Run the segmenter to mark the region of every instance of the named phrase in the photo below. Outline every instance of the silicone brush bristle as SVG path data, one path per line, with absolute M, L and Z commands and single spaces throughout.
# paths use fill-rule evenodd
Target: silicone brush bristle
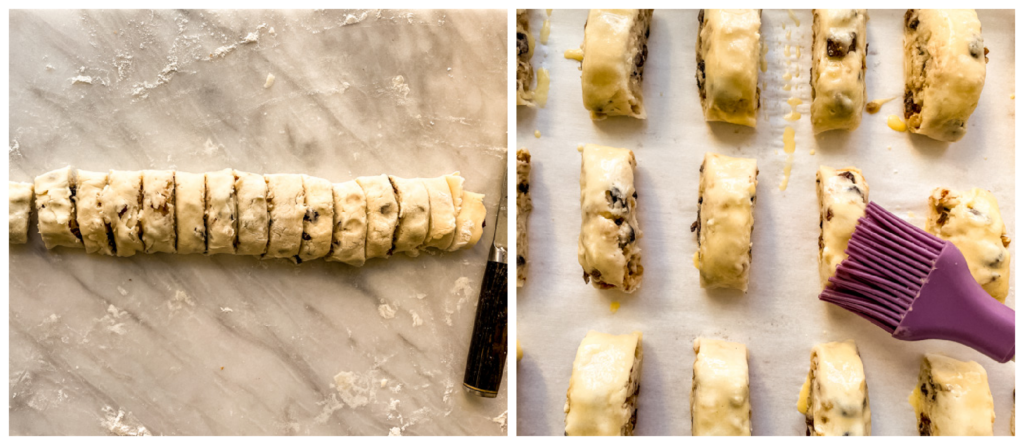
M 820 299 L 837 305 L 861 316 L 892 334 L 896 329 L 918 295 L 946 242 L 902 220 L 871 201 L 867 207 L 865 216 L 860 218 L 846 250 L 848 256 L 838 267 L 828 286 L 820 295 Z

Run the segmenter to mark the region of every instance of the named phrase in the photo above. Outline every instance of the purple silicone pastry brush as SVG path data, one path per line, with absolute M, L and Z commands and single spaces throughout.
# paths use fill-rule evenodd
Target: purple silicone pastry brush
M 839 306 L 863 317 L 892 334 L 894 338 L 911 341 L 930 339 L 950 340 L 969 346 L 1002 363 L 1015 356 L 1015 312 L 988 295 L 972 277 L 962 254 L 952 243 L 940 239 L 902 220 L 871 201 L 867 207 L 865 216 L 859 219 L 846 251 L 848 258 L 841 262 L 830 282 L 818 298 Z

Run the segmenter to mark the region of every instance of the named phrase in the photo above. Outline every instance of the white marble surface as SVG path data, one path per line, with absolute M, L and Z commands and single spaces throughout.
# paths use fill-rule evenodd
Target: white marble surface
M 10 249 L 9 433 L 89 435 L 147 433 L 158 435 L 384 435 L 505 434 L 499 416 L 508 409 L 505 383 L 498 399 L 486 400 L 463 394 L 461 381 L 492 224 L 483 240 L 475 249 L 450 254 L 375 260 L 360 269 L 321 261 L 302 264 L 231 256 L 138 255 L 130 258 L 103 257 L 67 249 L 46 251 L 35 232 L 27 245 Z M 306 173 L 339 182 L 361 175 L 435 176 L 460 169 L 468 189 L 485 193 L 490 218 L 497 204 L 507 136 L 507 24 L 506 11 L 359 11 L 11 11 L 10 16 L 10 180 L 29 181 L 40 173 L 69 164 L 89 170 L 154 168 L 201 172 L 229 167 L 260 173 Z M 336 388 L 334 376 L 350 371 L 354 387 Z M 268 73 L 277 79 L 265 89 Z

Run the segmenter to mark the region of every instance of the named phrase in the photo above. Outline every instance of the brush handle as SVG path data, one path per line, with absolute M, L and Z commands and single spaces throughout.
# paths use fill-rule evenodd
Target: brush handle
M 893 337 L 904 340 L 942 339 L 960 343 L 979 351 L 1002 364 L 1015 356 L 1015 311 L 992 298 L 972 277 L 962 254 L 949 242 L 943 249 L 918 297 L 913 303 L 907 314 L 893 333 Z

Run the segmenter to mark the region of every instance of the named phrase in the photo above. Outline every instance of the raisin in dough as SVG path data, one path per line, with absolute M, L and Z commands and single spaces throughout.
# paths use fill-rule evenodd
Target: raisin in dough
M 528 222 L 529 216 L 532 211 L 532 201 L 530 193 L 530 186 L 531 156 L 528 149 L 522 148 L 517 151 L 517 167 L 516 222 L 517 235 L 516 240 L 517 266 L 517 287 L 525 286 L 528 264 Z
M 366 259 L 389 257 L 393 246 L 393 237 L 398 221 L 399 208 L 394 192 L 387 175 L 360 177 L 355 180 L 363 190 L 367 205 L 367 222 Z
M 104 222 L 112 227 L 116 249 L 116 255 L 122 257 L 128 257 L 145 250 L 142 240 L 143 230 L 139 223 L 142 207 L 143 196 L 141 171 L 123 171 L 111 170 L 108 176 L 108 182 L 100 197 L 103 207 Z
M 852 339 L 844 342 L 833 342 L 816 345 L 812 350 L 810 370 L 801 390 L 797 409 L 806 416 L 807 436 L 871 436 L 871 414 L 864 368 L 856 345 Z
M 462 197 L 462 203 L 460 211 L 456 219 L 456 230 L 452 245 L 447 250 L 452 251 L 471 248 L 478 242 L 482 235 L 484 223 L 486 218 L 486 210 L 483 201 L 485 195 L 468 191 L 464 191 Z
M 761 11 L 757 9 L 704 9 L 698 13 L 699 31 L 696 45 L 697 65 L 697 84 L 706 121 L 722 121 L 756 128 L 759 105 L 758 70 L 760 50 L 760 39 Z
M 175 202 L 177 234 L 177 254 L 206 253 L 206 241 L 207 237 L 205 219 L 206 186 L 205 174 L 198 173 L 175 172 Z
M 455 209 L 451 191 L 447 180 L 443 177 L 429 178 L 422 180 L 428 191 L 431 211 L 429 232 L 423 247 L 430 247 L 444 249 L 451 245 L 454 235 L 457 215 Z
M 47 249 L 52 249 L 59 246 L 82 248 L 83 244 L 77 222 L 74 203 L 77 187 L 74 171 L 68 166 L 36 177 L 34 183 L 35 198 L 38 217 L 38 229 Z
M 300 249 L 306 205 L 302 180 L 302 176 L 297 174 L 272 174 L 266 176 L 268 186 L 269 236 L 268 248 L 264 258 L 285 258 L 294 259 L 298 254 Z
M 233 169 L 226 169 L 219 171 L 206 173 L 206 204 L 205 208 L 207 241 L 207 254 L 234 254 L 237 237 L 237 207 L 235 191 L 235 178 Z
M 643 358 L 642 333 L 638 331 L 623 335 L 612 335 L 590 330 L 579 346 L 574 362 L 565 407 L 565 436 L 632 436 L 637 419 L 637 400 L 640 384 Z
M 995 196 L 987 190 L 975 188 L 965 192 L 958 192 L 943 188 L 936 188 L 929 198 L 929 212 L 926 222 L 926 230 L 934 235 L 955 245 L 964 256 L 972 276 L 987 293 L 1000 302 L 1005 302 L 1009 289 L 1010 267 L 1011 256 L 1008 247 L 1011 241 L 1007 234 Z
M 739 343 L 703 338 L 697 338 L 694 343 L 695 358 L 691 396 L 692 436 L 750 436 L 752 432 L 748 366 L 746 345 Z
M 865 80 L 867 45 L 866 27 L 868 16 L 866 9 L 813 9 L 813 33 L 811 79 L 812 102 L 810 107 L 812 123 L 816 134 L 826 131 L 839 129 L 854 130 L 859 126 L 866 101 L 866 85 Z
M 535 43 L 529 29 L 529 9 L 517 9 L 517 105 L 524 105 L 531 108 L 535 108 L 533 84 L 534 70 L 531 61 L 533 55 Z
M 755 159 L 735 158 L 707 152 L 700 169 L 700 178 L 697 221 L 690 228 L 697 233 L 698 249 L 694 256 L 694 264 L 700 272 L 700 283 L 702 288 L 732 288 L 746 292 L 752 255 L 753 208 L 756 200 L 756 190 L 758 170 Z
M 144 170 L 142 174 L 143 192 L 143 205 L 140 220 L 142 239 L 146 253 L 155 253 L 159 252 L 170 253 L 176 253 L 175 200 L 175 188 L 174 171 Z
M 962 362 L 940 354 L 926 354 L 921 365 L 917 385 L 908 398 L 918 419 L 918 428 L 921 436 L 992 436 L 995 417 L 994 404 L 988 382 L 987 371 L 975 361 Z
M 393 253 L 405 252 L 411 256 L 418 255 L 419 249 L 423 244 L 429 231 L 430 215 L 429 194 L 426 187 L 420 179 L 406 179 L 393 176 L 389 177 L 398 202 L 400 211 L 397 227 L 395 231 Z
M 113 225 L 106 224 L 101 196 L 108 183 L 108 173 L 77 170 L 76 219 L 82 237 L 83 243 L 87 253 L 98 253 L 111 256 L 116 255 L 116 248 Z
M 966 132 L 968 119 L 976 108 L 984 85 L 988 50 L 984 46 L 981 24 L 974 9 L 911 9 L 905 14 L 904 59 L 905 92 L 904 109 L 908 130 L 941 141 L 954 142 L 962 139 Z
M 580 181 L 582 222 L 578 245 L 578 259 L 583 271 L 583 280 L 600 289 L 618 289 L 628 293 L 636 291 L 641 285 L 643 270 L 638 242 L 642 235 L 637 220 L 637 195 L 634 186 L 634 173 L 636 162 L 633 152 L 627 149 L 616 148 L 587 144 L 582 149 L 582 163 Z
M 334 212 L 333 238 L 330 252 L 325 260 L 341 262 L 354 266 L 360 266 L 364 264 L 366 258 L 365 253 L 367 222 L 367 210 L 365 196 L 361 187 L 355 180 L 333 185 Z
M 864 216 L 869 194 L 869 187 L 860 170 L 852 167 L 837 170 L 826 166 L 821 166 L 817 172 L 816 187 L 819 209 L 819 273 L 822 289 L 828 284 L 829 278 L 833 276 L 840 262 L 847 258 L 845 251 L 859 219 Z
M 238 243 L 236 249 L 236 255 L 263 255 L 267 251 L 269 232 L 269 216 L 267 204 L 267 185 L 265 176 L 257 174 L 235 171 L 236 180 L 235 186 L 238 210 Z
M 590 9 L 584 28 L 583 58 L 581 79 L 584 107 L 590 111 L 592 120 L 602 120 L 609 116 L 628 116 L 646 120 L 646 113 L 643 103 L 642 82 L 644 67 L 648 53 L 647 43 L 653 9 Z
M 33 193 L 33 185 L 28 183 L 22 183 L 9 181 L 9 244 L 23 244 L 27 242 L 28 236 L 29 215 L 31 211 L 31 205 Z
M 329 253 L 332 239 L 334 215 L 334 201 L 332 184 L 325 179 L 303 175 L 303 185 L 306 202 L 306 211 L 303 221 L 302 239 L 298 257 L 300 261 L 308 261 L 323 257 Z

